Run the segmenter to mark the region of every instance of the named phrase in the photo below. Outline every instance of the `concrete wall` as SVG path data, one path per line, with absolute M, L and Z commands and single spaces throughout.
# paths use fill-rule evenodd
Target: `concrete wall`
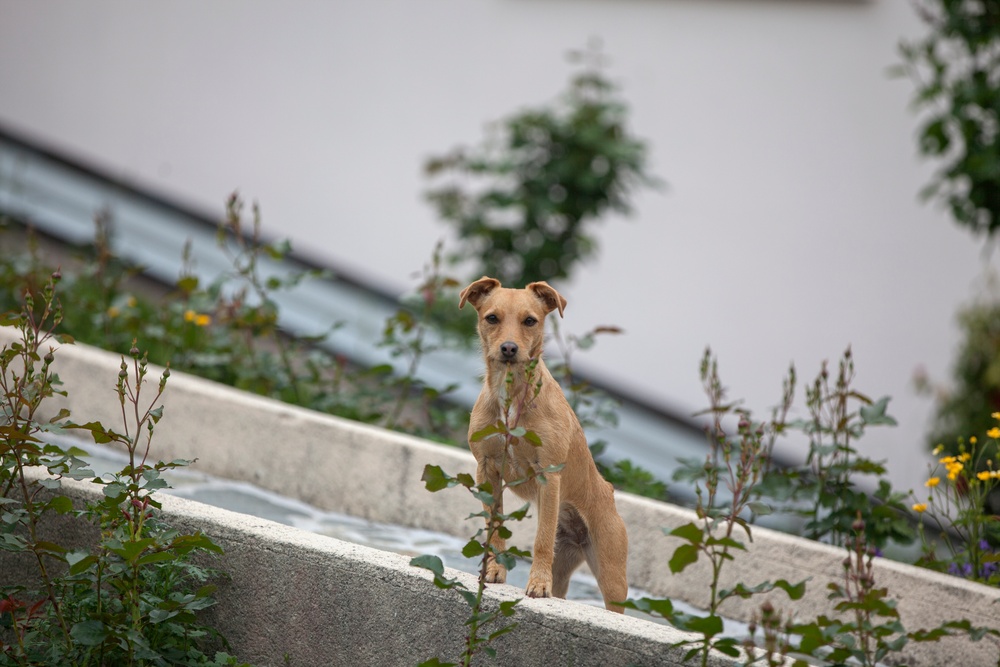
M 419 480 L 424 464 L 433 463 L 452 473 L 473 471 L 473 459 L 467 452 L 267 400 L 174 372 L 162 401 L 165 409 L 153 443 L 153 455 L 158 459 L 197 458 L 195 469 L 256 484 L 326 509 L 371 519 L 469 536 L 478 528 L 465 520 L 478 504 L 458 489 L 429 494 Z M 302 664 L 323 664 L 320 655 L 345 657 L 340 641 L 397 650 L 422 653 L 425 646 L 437 651 L 449 641 L 439 634 L 456 630 L 463 607 L 456 596 L 442 595 L 405 564 L 406 559 L 170 498 L 163 507 L 177 521 L 200 526 L 227 547 L 225 565 L 235 578 L 222 595 L 217 620 L 242 656 L 266 663 L 280 661 L 283 652 L 304 656 Z M 548 646 L 551 641 L 568 644 L 553 659 L 571 664 L 673 664 L 676 654 L 666 649 L 677 635 L 639 619 L 621 618 L 571 602 L 525 600 L 525 626 L 505 648 L 517 656 L 523 645 Z M 800 621 L 831 612 L 825 585 L 842 577 L 843 550 L 757 527 L 747 551 L 725 567 L 723 586 L 810 578 L 806 598 L 793 605 Z M 703 605 L 708 597 L 708 571 L 699 564 L 674 577 L 666 565 L 676 543 L 661 531 L 693 520 L 689 510 L 620 493 L 616 501 L 630 531 L 629 583 L 656 594 Z M 1000 629 L 1000 593 L 995 589 L 882 559 L 876 566 L 876 579 L 896 598 L 904 627 L 913 630 L 963 618 Z M 70 395 L 64 402 L 77 420 L 99 420 L 112 429 L 121 422 L 113 387 L 121 357 L 79 344 L 58 349 L 54 366 Z M 989 642 L 950 641 L 916 647 L 905 655 L 912 665 L 994 664 L 998 648 Z M 762 600 L 737 601 L 723 609 L 729 617 L 746 619 Z M 550 663 L 548 647 L 505 664 L 530 664 L 536 658 Z M 533 525 L 515 527 L 515 542 L 530 546 Z M 773 598 L 779 609 L 791 607 L 782 593 Z M 153 393 L 158 376 L 154 372 L 143 391 Z M 496 595 L 516 595 L 517 591 L 497 586 Z M 407 664 L 422 656 L 405 652 Z M 434 609 L 418 609 L 426 600 Z
M 409 566 L 409 557 L 361 546 L 176 497 L 162 496 L 163 510 L 175 527 L 206 532 L 226 553 L 211 564 L 229 574 L 217 593 L 219 604 L 208 611 L 206 621 L 222 631 L 240 659 L 262 666 L 413 665 L 437 655 L 443 660 L 454 659 L 463 646 L 468 608 L 456 593 L 436 589 L 426 571 Z M 539 664 L 584 666 L 637 665 L 672 667 L 681 665 L 684 651 L 670 646 L 686 636 L 670 627 L 613 614 L 591 606 L 555 600 L 524 599 L 516 616 L 520 629 L 497 642 L 498 665 L 519 666 Z M 0 550 L 0 585 L 13 583 L 36 567 L 29 558 L 17 558 Z M 63 516 L 46 527 L 64 544 L 87 540 Z M 505 584 L 488 588 L 487 608 L 523 596 L 523 592 Z M 97 500 L 101 491 L 88 483 L 68 482 L 66 491 L 78 501 Z M 453 573 L 474 590 L 476 578 L 462 573 Z M 711 663 L 718 667 L 733 664 L 719 657 Z

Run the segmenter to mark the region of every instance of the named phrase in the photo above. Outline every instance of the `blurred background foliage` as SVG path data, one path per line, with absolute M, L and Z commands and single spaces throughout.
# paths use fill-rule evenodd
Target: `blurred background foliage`
M 492 125 L 484 141 L 472 148 L 460 148 L 426 162 L 426 174 L 438 183 L 426 195 L 442 220 L 454 228 L 459 244 L 451 259 L 471 264 L 469 279 L 485 275 L 497 278 L 505 285 L 520 287 L 533 281 L 567 279 L 582 261 L 594 256 L 598 245 L 590 230 L 608 212 L 627 213 L 632 210 L 631 195 L 637 186 L 659 186 L 659 181 L 647 172 L 647 144 L 630 133 L 627 124 L 628 111 L 615 86 L 602 71 L 606 58 L 601 52 L 599 43 L 592 42 L 587 49 L 569 54 L 581 68 L 560 100 L 550 105 L 522 111 Z
M 912 3 L 928 29 L 924 38 L 900 44 L 901 62 L 894 73 L 908 78 L 914 85 L 913 109 L 920 115 L 917 143 L 919 153 L 939 166 L 921 196 L 944 205 L 955 223 L 984 239 L 989 251 L 1000 222 L 1000 1 L 926 0 Z M 917 389 L 935 396 L 935 411 L 928 439 L 929 448 L 941 444 L 951 453 L 957 452 L 957 443 L 974 436 L 981 438 L 993 425 L 990 414 L 1000 410 L 1000 296 L 988 279 L 979 297 L 961 309 L 957 318 L 963 339 L 955 355 L 951 382 L 943 383 L 918 374 Z

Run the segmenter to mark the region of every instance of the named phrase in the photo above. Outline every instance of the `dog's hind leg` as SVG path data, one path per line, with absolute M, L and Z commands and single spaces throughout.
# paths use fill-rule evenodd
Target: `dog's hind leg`
M 624 609 L 618 603 L 624 602 L 628 596 L 628 583 L 626 570 L 628 551 L 628 539 L 625 524 L 616 511 L 611 511 L 589 518 L 590 540 L 584 549 L 585 557 L 591 570 L 596 577 L 607 609 L 624 614 Z

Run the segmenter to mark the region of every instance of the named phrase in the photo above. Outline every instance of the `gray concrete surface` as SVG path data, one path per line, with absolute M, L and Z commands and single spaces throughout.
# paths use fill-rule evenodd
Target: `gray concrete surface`
M 205 621 L 222 631 L 241 660 L 264 666 L 414 665 L 429 658 L 454 659 L 463 645 L 469 609 L 456 593 L 435 588 L 428 572 L 410 566 L 408 557 L 357 545 L 180 498 L 161 495 L 163 510 L 176 528 L 205 531 L 226 553 L 210 564 L 228 574 L 216 595 L 220 603 L 208 611 Z M 671 667 L 681 665 L 684 650 L 671 645 L 687 637 L 673 628 L 638 619 L 624 617 L 587 605 L 550 599 L 524 599 L 518 604 L 517 632 L 497 640 L 498 666 L 579 666 L 635 665 Z M 65 517 L 55 517 L 45 529 L 63 544 L 82 544 L 95 537 Z M 34 572 L 32 559 L 0 551 L 0 584 L 14 583 L 22 572 Z M 92 484 L 69 481 L 63 489 L 79 503 L 97 500 L 101 491 Z M 487 591 L 487 607 L 493 610 L 500 602 L 523 597 L 523 592 L 511 586 L 493 585 Z M 471 575 L 450 572 L 474 590 L 477 581 Z M 712 660 L 713 667 L 733 664 L 720 656 Z
M 428 494 L 420 480 L 424 464 L 433 463 L 452 473 L 473 471 L 470 453 L 275 402 L 174 372 L 162 401 L 165 410 L 152 445 L 156 459 L 197 458 L 195 469 L 256 484 L 325 509 L 371 519 L 468 536 L 477 529 L 465 519 L 480 507 L 459 488 Z M 285 628 L 274 636 L 296 647 L 361 636 L 355 616 L 371 615 L 364 637 L 383 645 L 420 646 L 413 637 L 450 632 L 459 609 L 446 606 L 432 614 L 415 608 L 413 599 L 399 610 L 402 590 L 414 590 L 407 567 L 365 569 L 399 561 L 398 557 L 317 537 L 255 519 L 228 517 L 223 523 L 212 510 L 202 517 L 187 503 L 171 504 L 164 508 L 199 523 L 228 545 L 227 562 L 235 573 L 252 572 L 257 558 L 262 565 L 255 577 L 234 577 L 219 613 L 237 648 L 251 647 L 256 660 L 281 658 L 261 644 L 272 626 Z M 620 618 L 565 601 L 525 601 L 525 624 L 514 644 L 537 643 L 537 663 L 528 658 L 506 664 L 674 664 L 627 656 L 652 656 L 636 645 L 634 654 L 620 653 L 629 642 L 649 647 L 663 660 L 677 659 L 666 647 L 671 641 L 644 620 Z M 772 596 L 774 604 L 803 620 L 832 613 L 826 585 L 842 577 L 843 550 L 757 527 L 747 550 L 725 566 L 723 586 L 741 581 L 750 587 L 768 579 L 809 580 L 805 599 L 791 604 L 782 592 Z M 617 504 L 628 526 L 630 539 L 629 583 L 655 594 L 704 605 L 709 593 L 708 569 L 699 563 L 673 576 L 666 564 L 677 542 L 662 531 L 695 519 L 689 510 L 620 493 Z M 1000 630 L 1000 590 L 879 558 L 876 568 L 877 583 L 888 587 L 907 630 L 932 627 L 949 620 L 967 619 Z M 54 366 L 70 395 L 62 402 L 78 420 L 99 420 L 112 429 L 121 422 L 120 410 L 113 389 L 121 356 L 80 345 L 59 348 Z M 947 664 L 997 665 L 997 642 L 948 639 L 935 644 L 911 645 L 904 654 L 906 664 L 931 667 Z M 364 600 L 339 629 L 318 625 L 347 602 L 348 581 L 363 581 Z M 542 648 L 553 638 L 571 636 L 575 658 L 563 652 L 551 660 Z M 728 602 L 724 614 L 746 620 L 762 600 Z M 615 649 L 606 662 L 588 663 L 596 642 Z M 515 542 L 529 546 L 535 528 L 531 524 L 515 527 Z M 448 597 L 427 584 L 415 600 L 442 600 Z M 145 391 L 153 395 L 158 375 L 150 375 Z M 582 626 L 561 625 L 580 613 Z M 241 610 L 234 618 L 224 615 L 229 608 Z M 54 402 L 47 409 L 54 414 L 61 402 Z M 496 594 L 516 594 L 496 586 Z

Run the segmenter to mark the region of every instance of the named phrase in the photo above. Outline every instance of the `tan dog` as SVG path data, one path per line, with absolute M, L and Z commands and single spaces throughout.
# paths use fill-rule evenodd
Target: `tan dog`
M 546 473 L 544 484 L 534 479 L 512 488 L 517 495 L 535 504 L 538 524 L 526 593 L 531 597 L 565 597 L 571 573 L 585 560 L 597 579 L 607 608 L 621 613 L 623 609 L 613 603 L 625 601 L 628 591 L 626 574 L 627 536 L 624 523 L 616 509 L 612 486 L 602 478 L 589 451 L 584 432 L 558 384 L 541 361 L 545 315 L 557 309 L 561 317 L 567 301 L 546 282 L 533 282 L 524 289 L 502 288 L 498 280 L 484 276 L 461 292 L 459 308 L 468 302 L 478 311 L 478 328 L 486 365 L 484 385 L 470 416 L 470 448 L 477 459 L 477 483 L 486 481 L 499 490 L 501 474 L 508 482 L 524 478 L 529 470 L 540 472 L 551 466 L 564 465 L 561 471 Z M 471 443 L 471 435 L 502 420 L 507 396 L 534 395 L 534 385 L 540 382 L 539 393 L 520 416 L 517 425 L 540 436 L 541 447 L 517 438 L 506 453 L 504 436 L 497 435 Z M 488 564 L 487 581 L 502 583 L 506 578 L 506 569 L 494 560 Z M 525 387 L 525 370 L 530 360 L 538 360 L 529 387 Z M 504 540 L 496 535 L 492 545 L 502 551 L 505 547 Z M 508 372 L 514 379 L 507 385 Z

